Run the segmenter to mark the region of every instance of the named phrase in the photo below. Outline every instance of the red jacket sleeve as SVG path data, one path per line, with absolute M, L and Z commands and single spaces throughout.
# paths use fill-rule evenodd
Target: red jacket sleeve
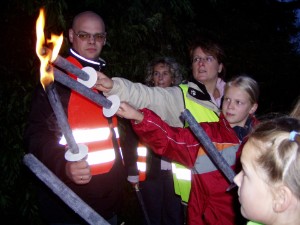
M 190 168 L 194 166 L 195 161 L 197 157 L 198 151 L 200 145 L 196 138 L 193 134 L 191 130 L 187 128 L 180 128 L 170 127 L 166 122 L 162 121 L 160 117 L 150 110 L 148 109 L 143 109 L 140 111 L 144 113 L 144 118 L 142 122 L 136 125 L 133 120 L 132 122 L 133 128 L 141 140 L 148 144 L 153 151 L 158 154 L 164 156 L 173 161 L 178 162 Z

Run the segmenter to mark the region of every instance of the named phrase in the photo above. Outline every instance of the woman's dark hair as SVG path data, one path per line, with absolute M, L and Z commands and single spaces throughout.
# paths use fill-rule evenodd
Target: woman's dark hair
M 226 57 L 225 53 L 223 49 L 219 43 L 213 39 L 202 38 L 198 38 L 191 42 L 191 43 L 189 47 L 189 53 L 191 62 L 193 62 L 193 58 L 194 52 L 196 49 L 200 47 L 206 55 L 207 54 L 213 56 L 218 62 L 223 64 L 223 68 L 220 74 L 219 73 L 219 77 L 224 79 L 226 72 L 225 65 L 224 65 Z

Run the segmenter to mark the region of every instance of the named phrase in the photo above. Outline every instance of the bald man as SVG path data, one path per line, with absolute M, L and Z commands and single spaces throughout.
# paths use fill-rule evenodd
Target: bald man
M 117 120 L 115 117 L 107 118 L 103 116 L 102 107 L 95 104 L 79 94 L 58 83 L 55 83 L 76 141 L 78 143 L 75 134 L 78 130 L 82 132 L 80 136 L 82 143 L 88 146 L 88 156 L 80 161 L 72 162 L 66 160 L 64 156 L 67 145 L 61 144 L 62 134 L 52 109 L 43 89 L 40 84 L 33 98 L 29 121 L 25 136 L 28 151 L 33 154 L 53 172 L 81 198 L 112 225 L 117 225 L 117 216 L 122 197 L 123 186 L 125 183 L 125 171 L 118 145 Z M 87 66 L 93 67 L 99 72 L 106 62 L 99 57 L 106 40 L 106 36 L 105 25 L 102 18 L 97 14 L 91 11 L 87 11 L 79 14 L 74 18 L 72 26 L 69 30 L 69 40 L 72 45 L 67 60 L 73 64 L 80 68 Z M 41 185 L 39 191 L 39 198 L 41 214 L 48 224 L 62 224 L 66 225 L 75 224 L 85 224 L 85 222 L 46 187 Z M 95 132 L 94 140 L 85 141 L 85 138 L 90 138 L 92 132 Z
M 72 49 L 76 51 L 80 55 L 85 58 L 91 60 L 96 60 L 98 59 L 103 47 L 106 42 L 106 38 L 105 25 L 102 18 L 99 15 L 89 11 L 78 14 L 74 19 L 72 26 L 69 30 L 69 39 L 72 44 Z

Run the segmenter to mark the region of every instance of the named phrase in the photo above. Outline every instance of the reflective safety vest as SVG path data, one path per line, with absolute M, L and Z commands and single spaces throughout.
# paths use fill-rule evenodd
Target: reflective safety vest
M 172 163 L 172 168 L 174 184 L 175 194 L 180 195 L 183 202 L 187 203 L 189 199 L 190 192 L 191 186 L 191 170 L 182 165 L 178 163 Z M 179 86 L 182 90 L 184 98 L 185 106 L 185 108 L 189 109 L 189 110 L 197 122 L 217 122 L 219 119 L 218 115 L 213 111 L 195 102 L 188 98 L 187 99 L 188 85 L 184 84 L 179 85 Z M 185 127 L 189 126 L 186 122 Z
M 147 153 L 147 149 L 144 145 L 139 142 L 138 144 L 137 153 L 137 166 L 139 173 L 139 181 L 144 181 L 146 178 L 146 173 L 147 165 L 146 161 Z
M 113 165 L 116 158 L 116 155 L 112 139 L 113 135 L 112 129 L 115 131 L 117 140 L 119 143 L 119 136 L 117 126 L 117 118 L 113 116 L 111 124 L 108 122 L 108 118 L 104 116 L 102 111 L 102 107 L 94 103 L 80 94 L 72 90 L 71 93 L 68 106 L 68 120 L 74 136 L 76 143 L 82 143 L 88 146 L 88 153 L 87 162 L 89 163 L 91 170 L 91 174 L 94 175 L 106 173 L 110 171 Z M 72 62 L 80 68 L 82 67 L 74 58 L 70 57 L 67 59 Z M 116 149 L 116 150 L 121 152 L 120 149 Z M 97 92 L 96 90 L 93 91 Z

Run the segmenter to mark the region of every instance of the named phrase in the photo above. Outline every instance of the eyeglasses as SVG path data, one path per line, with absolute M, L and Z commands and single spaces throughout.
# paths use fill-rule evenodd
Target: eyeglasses
M 205 64 L 206 63 L 211 63 L 216 59 L 212 56 L 200 57 L 197 56 L 193 58 L 193 63 L 197 63 L 201 62 Z
M 93 37 L 95 41 L 99 42 L 103 42 L 104 41 L 106 37 L 106 33 L 100 33 L 92 34 L 84 32 L 76 33 L 74 31 L 74 33 L 77 37 L 83 41 L 91 40 L 89 39 L 92 37 Z

